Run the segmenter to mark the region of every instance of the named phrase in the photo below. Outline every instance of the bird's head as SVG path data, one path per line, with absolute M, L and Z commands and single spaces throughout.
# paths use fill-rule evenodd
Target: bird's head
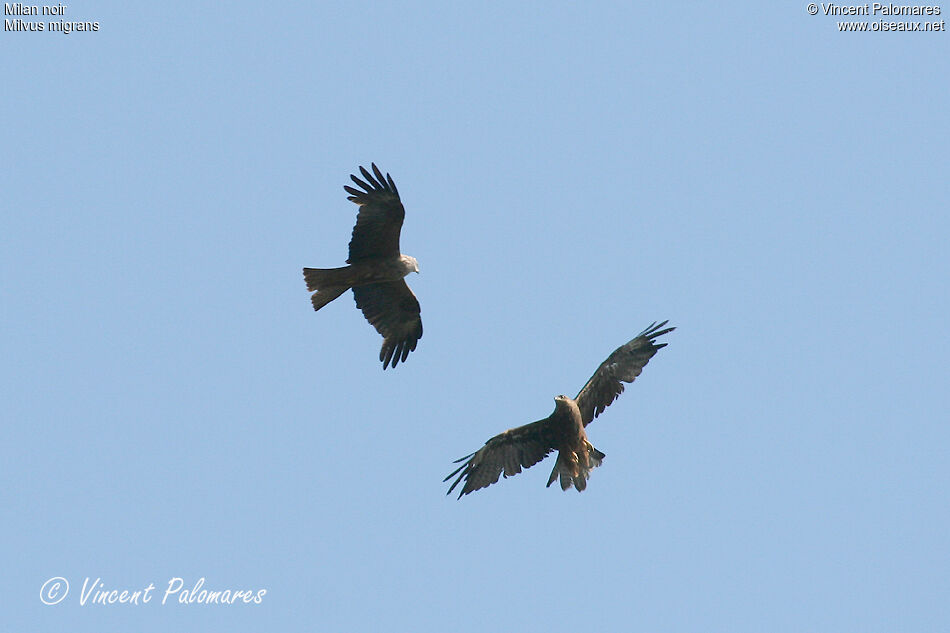
M 407 265 L 409 272 L 420 273 L 418 262 L 414 257 L 406 255 L 402 255 L 403 259 Z
M 567 396 L 562 394 L 555 397 L 554 399 L 557 407 L 563 406 L 567 404 L 571 399 Z

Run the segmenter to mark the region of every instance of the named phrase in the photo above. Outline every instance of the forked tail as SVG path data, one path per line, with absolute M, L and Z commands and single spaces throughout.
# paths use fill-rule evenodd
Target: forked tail
M 338 297 L 350 288 L 349 279 L 349 266 L 344 268 L 324 269 L 304 268 L 303 272 L 308 291 L 316 291 L 311 298 L 314 310 L 318 310 Z

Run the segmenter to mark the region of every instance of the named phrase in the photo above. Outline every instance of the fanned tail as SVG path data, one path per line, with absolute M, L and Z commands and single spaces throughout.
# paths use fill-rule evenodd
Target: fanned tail
M 555 480 L 559 480 L 562 490 L 567 491 L 572 485 L 579 493 L 586 489 L 589 476 L 592 469 L 601 465 L 606 455 L 585 441 L 587 452 L 587 459 L 579 459 L 575 453 L 565 451 L 559 452 L 553 469 L 547 483 L 548 488 Z

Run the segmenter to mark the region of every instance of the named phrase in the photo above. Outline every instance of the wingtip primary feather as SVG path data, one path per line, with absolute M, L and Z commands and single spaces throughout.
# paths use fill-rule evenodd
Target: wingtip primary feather
M 373 189 L 377 189 L 380 188 L 379 184 L 374 179 L 371 173 L 364 167 L 360 166 L 359 168 L 361 173 L 366 180 L 371 184 Z
M 379 358 L 382 362 L 384 371 L 389 366 L 392 359 L 394 350 L 394 346 L 386 341 L 385 340 L 381 348 Z
M 460 463 L 474 457 L 475 453 L 474 451 L 473 453 L 469 454 L 458 459 L 453 461 L 453 463 Z
M 371 186 L 353 174 L 351 174 L 350 177 L 352 181 L 360 187 L 366 191 L 360 193 L 365 194 L 372 190 Z
M 659 323 L 654 322 L 634 338 L 644 337 L 651 340 L 657 338 L 675 330 L 676 326 L 663 329 L 668 323 L 668 319 Z M 661 345 L 665 346 L 666 342 Z
M 374 162 L 371 165 L 376 179 L 379 184 L 380 188 L 387 189 L 387 185 L 386 181 L 381 172 Z

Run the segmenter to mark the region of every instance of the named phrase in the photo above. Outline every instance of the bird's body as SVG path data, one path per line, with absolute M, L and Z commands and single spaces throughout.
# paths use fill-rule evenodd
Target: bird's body
M 605 455 L 590 444 L 585 427 L 624 391 L 623 383 L 635 380 L 649 360 L 667 343 L 656 344 L 654 340 L 676 328 L 662 329 L 665 322 L 650 326 L 632 340 L 615 350 L 600 366 L 574 399 L 561 395 L 555 397 L 555 411 L 547 418 L 506 431 L 492 438 L 478 451 L 456 461 L 462 464 L 444 480 L 458 476 L 449 489 L 449 494 L 464 480 L 459 497 L 497 482 L 500 476 L 509 477 L 541 461 L 553 450 L 559 454 L 547 484 L 559 479 L 562 490 L 566 490 L 573 485 L 579 492 L 585 490 L 591 469 L 600 466 Z
M 351 174 L 352 179 L 363 191 L 345 185 L 350 200 L 361 206 L 350 242 L 348 266 L 328 269 L 304 268 L 303 273 L 309 291 L 314 292 L 311 299 L 314 310 L 319 310 L 352 287 L 358 308 L 384 338 L 380 353 L 384 369 L 406 359 L 422 336 L 421 310 L 418 301 L 403 279 L 411 272 L 420 272 L 416 258 L 399 253 L 399 237 L 405 212 L 392 178 L 387 174 L 385 178 L 374 163 L 373 174 L 361 167 L 366 182 Z
M 411 272 L 418 272 L 418 265 L 416 259 L 404 254 L 397 257 L 378 257 L 359 260 L 352 264 L 342 267 L 326 269 L 304 268 L 304 276 L 309 290 L 316 291 L 311 298 L 315 311 L 319 309 L 350 288 L 358 287 L 401 280 Z
M 562 490 L 566 490 L 573 484 L 578 491 L 584 491 L 590 471 L 600 465 L 605 455 L 591 445 L 586 433 L 581 413 L 576 401 L 564 395 L 559 395 L 555 400 L 555 411 L 547 419 L 552 431 L 552 448 L 558 452 L 556 463 L 547 483 L 548 487 L 559 477 Z

